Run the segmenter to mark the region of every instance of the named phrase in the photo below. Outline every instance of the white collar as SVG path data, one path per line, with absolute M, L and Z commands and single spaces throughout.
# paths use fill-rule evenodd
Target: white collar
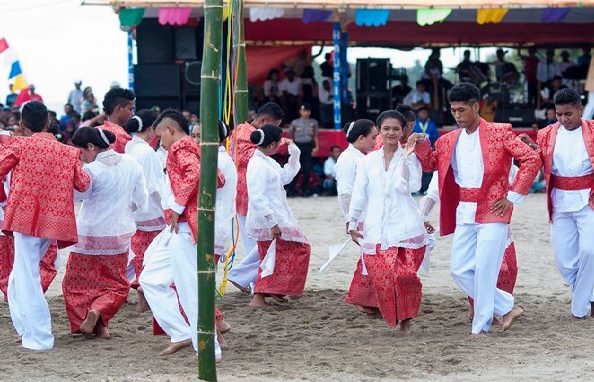
M 118 155 L 114 150 L 110 149 L 107 150 L 99 153 L 98 153 L 96 157 L 96 160 L 99 160 L 111 157 L 112 156 Z

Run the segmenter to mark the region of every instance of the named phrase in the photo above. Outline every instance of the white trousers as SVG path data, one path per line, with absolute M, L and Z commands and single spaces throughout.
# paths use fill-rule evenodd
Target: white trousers
M 512 295 L 496 287 L 498 275 L 502 264 L 507 240 L 508 224 L 502 223 L 489 223 L 487 224 L 469 224 L 457 225 L 455 230 L 452 247 L 451 262 L 451 273 L 456 284 L 467 295 L 474 299 L 474 318 L 472 324 L 472 333 L 477 334 L 483 331 L 488 332 L 491 328 L 493 316 L 502 316 L 510 312 L 514 305 L 514 299 Z
M 54 337 L 51 331 L 51 318 L 48 304 L 43 292 L 40 279 L 40 261 L 49 248 L 50 240 L 26 235 L 14 231 L 14 240 L 15 254 L 13 267 L 8 280 L 8 298 L 10 312 L 14 328 L 22 339 L 22 347 L 37 350 L 48 350 L 54 348 Z
M 594 210 L 586 205 L 582 210 L 576 212 L 554 213 L 552 219 L 551 238 L 557 266 L 562 276 L 570 286 L 573 292 L 572 305 L 572 314 L 576 317 L 586 317 L 591 310 L 591 302 L 594 302 Z
M 228 279 L 245 288 L 252 288 L 256 281 L 260 260 L 258 251 L 257 242 L 247 235 L 246 222 L 246 216 L 238 215 L 240 234 L 245 256 L 239 264 L 233 266 L 229 273 Z
M 179 223 L 179 234 L 172 233 L 168 227 L 160 233 L 145 251 L 144 267 L 139 279 L 143 292 L 155 318 L 161 327 L 171 338 L 171 342 L 179 342 L 191 338 L 194 349 L 197 352 L 197 326 L 198 304 L 197 269 L 197 246 L 193 244 L 189 226 L 185 223 Z M 215 354 L 217 358 L 221 358 L 221 350 L 215 334 Z M 190 325 L 184 319 L 179 309 L 177 297 L 189 321 Z M 177 295 L 171 286 L 174 282 L 177 290 Z

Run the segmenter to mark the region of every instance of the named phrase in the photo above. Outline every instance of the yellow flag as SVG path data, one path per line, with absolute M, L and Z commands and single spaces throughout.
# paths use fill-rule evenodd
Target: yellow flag
M 508 9 L 504 8 L 497 9 L 481 9 L 477 10 L 477 24 L 495 23 L 500 23 L 508 11 Z
M 27 82 L 23 74 L 20 74 L 15 77 L 14 76 L 13 91 L 18 91 L 27 88 L 28 86 Z

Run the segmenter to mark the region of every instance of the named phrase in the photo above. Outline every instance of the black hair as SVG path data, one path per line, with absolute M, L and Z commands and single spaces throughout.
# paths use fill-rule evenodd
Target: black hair
M 361 119 L 344 125 L 343 129 L 346 135 L 347 142 L 352 143 L 356 142 L 357 139 L 362 136 L 367 136 L 372 129 L 376 126 L 372 120 L 366 119 Z M 352 123 L 352 129 L 350 128 Z
M 40 132 L 48 127 L 48 122 L 49 114 L 47 109 L 45 105 L 40 102 L 32 101 L 25 104 L 22 108 L 21 119 L 23 123 L 27 128 L 33 132 Z
M 566 88 L 560 90 L 555 93 L 554 100 L 554 105 L 571 105 L 577 107 L 582 106 L 580 95 L 574 90 L 570 88 Z
M 129 119 L 125 127 L 125 129 L 129 134 L 146 131 L 149 127 L 153 126 L 153 124 L 157 118 L 155 114 L 150 110 L 146 109 L 142 109 L 136 113 L 136 115 Z M 142 126 L 139 124 L 138 117 L 142 122 Z
M 282 129 L 272 124 L 266 124 L 251 133 L 250 137 L 250 141 L 260 147 L 268 147 L 271 143 L 280 141 L 282 137 Z M 262 141 L 262 135 L 264 135 L 264 139 Z
M 381 129 L 381 126 L 383 122 L 387 119 L 394 119 L 399 120 L 403 129 L 406 127 L 407 119 L 403 114 L 396 110 L 389 110 L 381 113 L 378 117 L 376 121 L 376 122 L 378 129 Z
M 306 110 L 311 111 L 312 109 L 311 105 L 310 104 L 306 102 L 302 102 L 300 106 L 300 108 Z
M 89 110 L 84 113 L 83 112 L 82 120 L 83 122 L 95 118 L 98 114 L 92 111 L 93 110 Z
M 336 145 L 334 145 L 330 147 L 330 152 L 331 152 L 335 149 L 339 149 L 340 151 L 340 147 Z
M 190 134 L 188 121 L 179 110 L 170 108 L 168 108 L 161 112 L 161 113 L 154 122 L 154 127 L 161 123 L 165 119 L 170 119 L 175 122 L 175 127 L 179 130 L 183 132 L 187 135 Z
M 103 102 L 103 109 L 107 115 L 111 115 L 117 105 L 124 106 L 131 102 L 135 101 L 135 96 L 134 92 L 128 89 L 120 88 L 111 88 L 105 95 Z
M 416 86 L 421 85 L 422 85 L 426 88 L 427 87 L 424 81 L 420 80 L 419 80 L 417 81 L 416 82 Z
M 562 77 L 558 75 L 556 75 L 551 79 L 551 83 L 552 82 L 556 80 L 562 81 Z
M 230 135 L 230 130 L 228 126 L 223 122 L 219 120 L 218 123 L 219 139 L 219 143 L 220 143 L 224 142 L 226 138 Z
M 279 105 L 273 102 L 269 102 L 263 105 L 258 109 L 257 116 L 260 117 L 265 115 L 270 117 L 274 120 L 281 120 L 284 118 L 284 114 L 282 109 L 281 109 Z
M 73 108 L 73 105 L 71 103 L 67 103 L 63 106 L 71 106 L 69 107 Z
M 101 130 L 97 128 L 85 126 L 77 129 L 74 133 L 71 140 L 73 145 L 77 147 L 87 149 L 89 142 L 100 148 L 105 149 L 109 148 L 109 145 L 115 142 L 116 138 L 114 134 L 109 131 L 105 130 Z M 109 143 L 105 142 L 101 134 L 101 131 L 105 137 Z
M 272 74 L 276 73 L 276 74 L 280 75 L 280 71 L 278 69 L 274 68 L 270 70 L 267 77 L 268 80 L 271 80 Z
M 450 91 L 449 98 L 449 103 L 456 102 L 464 102 L 470 104 L 480 101 L 480 91 L 477 86 L 468 82 L 464 82 L 454 86 Z
M 414 110 L 411 106 L 402 104 L 400 104 L 394 109 L 405 117 L 407 122 L 415 121 L 416 119 L 416 114 Z

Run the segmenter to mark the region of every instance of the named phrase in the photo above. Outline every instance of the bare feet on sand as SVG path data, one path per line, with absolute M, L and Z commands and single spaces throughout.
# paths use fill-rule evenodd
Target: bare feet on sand
M 223 319 L 221 319 L 218 323 L 218 328 L 219 328 L 221 333 L 224 334 L 230 331 L 231 329 L 231 325 L 230 325 Z
M 22 338 L 23 337 L 19 336 L 15 339 L 14 343 L 15 341 L 15 344 L 22 344 Z
M 171 343 L 165 350 L 160 353 L 161 356 L 173 354 L 186 347 L 188 347 L 192 345 L 192 341 L 191 339 L 187 339 L 179 342 Z
M 272 294 L 274 295 L 270 295 L 276 302 L 281 303 L 287 303 L 290 301 L 287 298 L 287 297 L 280 295 L 276 295 Z
M 98 321 L 100 317 L 100 312 L 96 310 L 90 310 L 87 315 L 87 316 L 83 322 L 80 327 L 80 332 L 84 334 L 91 334 L 93 333 Z
M 524 312 L 523 308 L 522 308 L 518 306 L 514 306 L 510 312 L 503 316 L 502 325 L 502 331 L 505 331 L 509 329 L 512 325 L 515 320 L 522 316 Z
M 493 317 L 492 325 L 502 326 L 503 324 L 502 318 L 497 317 Z
M 472 333 L 470 336 L 470 339 L 480 339 L 485 338 L 487 337 L 487 333 L 484 331 L 479 332 L 481 333 L 476 334 Z
M 108 328 L 99 320 L 97 323 L 95 330 L 96 336 L 96 338 L 100 338 L 102 339 L 109 340 L 111 337 Z
M 231 280 L 229 280 L 232 284 L 242 292 L 248 294 L 252 293 L 251 292 L 249 288 L 243 287 L 237 283 Z
M 249 305 L 250 307 L 255 309 L 262 308 L 270 306 L 265 300 L 265 296 L 262 294 L 257 293 L 256 295 L 255 293 Z
M 354 306 L 359 312 L 367 314 L 372 314 L 376 312 L 371 308 L 366 307 L 359 305 L 354 305 Z
M 150 307 L 144 295 L 143 291 L 141 287 L 138 287 L 137 292 L 137 301 L 136 312 L 141 313 L 143 313 L 150 310 Z
M 411 330 L 412 324 L 412 319 L 408 318 L 410 319 L 401 320 L 400 323 L 400 331 L 404 334 L 409 334 Z

